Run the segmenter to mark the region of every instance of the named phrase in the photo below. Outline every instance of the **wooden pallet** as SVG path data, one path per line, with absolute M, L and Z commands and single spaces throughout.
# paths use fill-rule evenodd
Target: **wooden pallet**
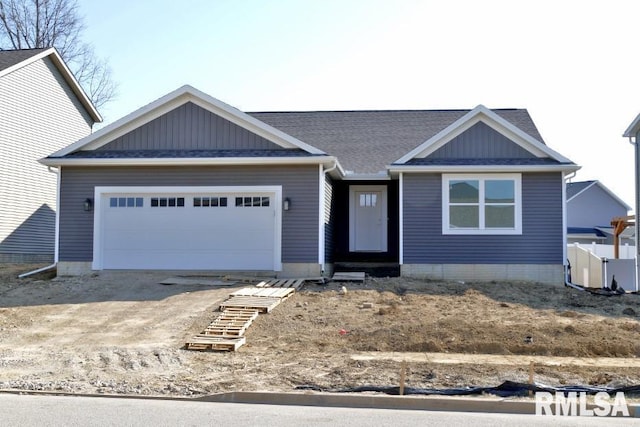
M 203 350 L 226 351 L 234 351 L 246 343 L 246 337 L 238 337 L 232 338 L 209 336 L 197 335 L 190 340 L 185 344 L 185 348 L 189 350 Z
M 304 285 L 305 279 L 273 279 L 269 280 L 262 281 L 256 285 L 259 288 L 292 288 L 298 290 Z
M 242 336 L 246 330 L 257 317 L 259 313 L 257 310 L 223 310 L 217 318 L 212 321 L 202 333 L 204 335 L 212 335 L 229 337 L 236 336 Z
M 233 296 L 220 305 L 221 310 L 225 310 L 231 308 L 236 308 L 256 310 L 262 313 L 267 313 L 274 309 L 278 305 L 282 302 L 283 298 L 267 297 L 241 296 Z
M 280 298 L 284 300 L 290 296 L 295 292 L 295 288 L 245 288 L 235 291 L 230 294 L 231 297 L 236 296 L 268 297 L 273 298 Z

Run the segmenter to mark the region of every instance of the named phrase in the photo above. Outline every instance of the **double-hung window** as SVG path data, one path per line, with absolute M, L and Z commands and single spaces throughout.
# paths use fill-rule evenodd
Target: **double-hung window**
M 521 174 L 444 174 L 443 179 L 442 197 L 443 201 L 443 234 L 522 234 Z

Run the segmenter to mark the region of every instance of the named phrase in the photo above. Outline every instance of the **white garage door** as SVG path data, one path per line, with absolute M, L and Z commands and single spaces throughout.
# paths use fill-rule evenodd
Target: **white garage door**
M 275 193 L 265 192 L 215 192 L 129 193 L 104 193 L 100 195 L 99 254 L 102 269 L 227 270 L 275 270 L 278 248 Z

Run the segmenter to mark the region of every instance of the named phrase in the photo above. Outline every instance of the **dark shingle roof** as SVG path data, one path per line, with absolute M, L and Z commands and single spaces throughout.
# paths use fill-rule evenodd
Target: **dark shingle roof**
M 331 155 L 336 156 L 345 170 L 360 173 L 377 173 L 445 128 L 471 110 L 398 110 L 396 111 L 338 111 L 316 112 L 256 112 L 248 114 Z M 540 135 L 527 111 L 523 109 L 498 109 L 493 111 L 531 136 L 543 142 Z
M 457 165 L 473 166 L 535 166 L 558 165 L 563 164 L 554 159 L 548 158 L 484 158 L 462 159 L 457 158 L 453 159 L 445 158 L 430 158 L 414 158 L 405 163 L 407 165 L 440 166 L 459 166 Z
M 574 182 L 568 183 L 566 187 L 566 195 L 567 199 L 569 199 L 573 197 L 586 188 L 594 183 L 594 182 L 595 181 L 591 180 L 590 181 Z
M 101 159 L 154 158 L 214 158 L 223 157 L 227 158 L 240 157 L 303 157 L 318 156 L 299 149 L 277 149 L 273 150 L 97 150 L 77 151 L 63 157 L 68 158 Z
M 47 47 L 42 49 L 35 49 L 13 50 L 0 50 L 0 71 L 1 71 L 17 64 L 37 54 L 47 50 Z

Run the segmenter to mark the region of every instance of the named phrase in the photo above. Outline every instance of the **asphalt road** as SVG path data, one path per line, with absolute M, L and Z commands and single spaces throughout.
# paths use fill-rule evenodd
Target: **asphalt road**
M 638 425 L 638 419 L 583 417 L 547 417 L 523 415 L 376 409 L 239 404 L 231 403 L 113 398 L 0 394 L 0 425 L 8 427 L 49 426 L 206 426 L 223 426 L 227 427 L 246 426 L 367 426 L 419 426 L 432 425 L 456 427 L 481 426 L 583 426 L 615 426 Z

